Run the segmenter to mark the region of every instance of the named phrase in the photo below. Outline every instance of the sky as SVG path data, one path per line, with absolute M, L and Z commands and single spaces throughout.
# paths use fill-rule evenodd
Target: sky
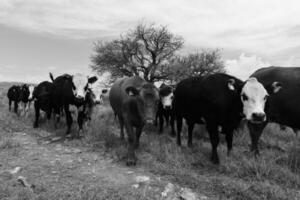
M 98 40 L 107 41 L 117 38 L 122 34 L 133 28 L 141 21 L 167 25 L 170 31 L 177 35 L 181 35 L 186 40 L 182 51 L 191 52 L 204 48 L 218 48 L 222 50 L 222 56 L 228 73 L 244 80 L 258 68 L 274 65 L 279 66 L 300 66 L 300 1 L 294 0 L 205 0 L 108 0 L 0 0 L 0 81 L 20 81 L 37 83 L 44 80 L 49 80 L 49 71 L 57 76 L 63 73 L 90 73 L 90 57 L 93 51 L 93 43 Z

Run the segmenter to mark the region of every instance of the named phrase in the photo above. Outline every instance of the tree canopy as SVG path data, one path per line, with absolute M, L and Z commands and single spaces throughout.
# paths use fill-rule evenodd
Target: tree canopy
M 145 80 L 152 82 L 167 78 L 170 74 L 166 73 L 169 70 L 164 70 L 168 62 L 183 45 L 183 38 L 170 32 L 166 26 L 157 26 L 154 24 L 146 24 L 140 23 L 135 28 L 119 38 L 115 40 L 107 42 L 103 42 L 99 41 L 95 43 L 94 53 L 91 58 L 92 64 L 91 66 L 93 70 L 101 73 L 107 71 L 111 72 L 112 77 L 117 77 L 137 75 L 143 76 Z
M 139 23 L 135 28 L 122 35 L 117 39 L 108 42 L 96 41 L 94 47 L 94 52 L 91 57 L 92 64 L 91 68 L 99 73 L 110 72 L 112 79 L 120 77 L 138 75 L 143 77 L 146 81 L 153 82 L 163 80 L 168 80 L 175 83 L 185 78 L 193 76 L 201 76 L 207 74 L 219 72 L 225 72 L 225 68 L 221 56 L 221 51 L 218 49 L 206 49 L 182 56 L 177 53 L 182 47 L 184 43 L 183 38 L 170 32 L 166 26 L 160 26 L 152 24 Z

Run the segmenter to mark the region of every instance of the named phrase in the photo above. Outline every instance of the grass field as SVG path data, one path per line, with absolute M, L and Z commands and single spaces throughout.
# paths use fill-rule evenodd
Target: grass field
M 283 131 L 275 124 L 269 124 L 265 130 L 260 142 L 261 155 L 256 160 L 249 150 L 250 142 L 246 126 L 242 126 L 234 133 L 233 151 L 230 157 L 226 157 L 226 147 L 225 140 L 221 134 L 221 143 L 218 149 L 221 161 L 219 166 L 213 165 L 209 160 L 211 148 L 207 133 L 204 127 L 197 127 L 194 132 L 194 145 L 192 149 L 186 147 L 186 141 L 184 138 L 182 147 L 177 146 L 174 138 L 168 135 L 169 129 L 165 128 L 164 134 L 158 135 L 155 127 L 149 127 L 142 133 L 139 151 L 137 151 L 138 163 L 133 169 L 141 169 L 180 186 L 189 188 L 212 199 L 253 200 L 262 200 L 266 199 L 279 200 L 300 200 L 300 137 L 295 135 L 289 128 Z M 126 152 L 126 144 L 119 139 L 119 128 L 111 110 L 107 98 L 104 105 L 100 108 L 87 128 L 84 136 L 81 140 L 72 141 L 70 145 L 74 145 L 78 148 L 87 148 L 90 154 L 104 154 L 109 156 L 115 165 L 124 167 Z M 81 191 L 80 195 L 72 198 L 67 196 L 56 196 L 52 194 L 45 194 L 44 199 L 56 197 L 60 199 L 163 199 L 139 193 L 132 194 L 132 191 L 125 188 L 114 190 L 104 188 L 100 190 L 94 185 L 89 185 Z M 3 123 L 9 124 L 12 119 L 20 122 L 13 131 L 17 131 L 23 127 L 32 127 L 34 114 L 32 108 L 27 118 L 17 117 L 12 113 L 8 113 L 7 105 L 6 92 L 10 82 L 0 85 L 0 111 L 5 113 L 6 118 L 0 120 L 0 128 L 5 129 Z M 21 147 L 19 143 L 12 140 L 10 135 L 2 131 L 0 137 L 0 151 L 6 151 L 17 157 Z M 62 121 L 59 129 L 54 130 L 52 122 L 46 124 L 45 120 L 41 120 L 41 128 L 31 131 L 31 135 L 36 136 L 37 132 L 46 131 L 53 135 L 60 135 L 65 129 L 64 121 Z M 0 192 L 7 192 L 9 197 L 11 190 L 4 184 L 0 185 Z M 72 131 L 76 131 L 77 126 L 74 122 Z M 22 194 L 24 189 L 20 188 L 18 192 Z M 64 191 L 65 195 L 69 191 Z M 96 196 L 100 194 L 105 196 Z

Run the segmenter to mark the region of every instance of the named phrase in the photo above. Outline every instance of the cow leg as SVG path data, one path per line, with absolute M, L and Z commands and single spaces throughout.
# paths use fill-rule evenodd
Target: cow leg
M 168 127 L 170 123 L 170 115 L 167 113 L 165 113 L 166 126 Z
M 248 126 L 251 139 L 251 150 L 254 154 L 256 158 L 259 155 L 258 142 L 261 135 L 264 129 L 267 124 L 267 122 L 259 124 L 254 124 L 250 122 L 248 122 Z
M 177 145 L 180 146 L 181 146 L 181 136 L 182 124 L 182 120 L 183 120 L 181 116 L 177 116 L 176 118 L 177 124 Z
M 56 106 L 53 108 L 54 118 L 54 125 L 55 129 L 57 129 L 57 125 L 59 121 L 60 112 L 60 108 Z
M 79 129 L 78 132 L 78 137 L 81 130 L 82 132 L 83 130 L 84 116 L 84 113 L 85 112 L 82 111 L 78 112 L 77 120 Z
M 233 129 L 231 128 L 226 127 L 222 127 L 223 131 L 225 135 L 227 146 L 227 156 L 231 156 L 230 155 L 232 149 L 233 133 Z
M 140 127 L 136 128 L 136 135 L 135 148 L 138 148 L 139 146 L 139 142 L 142 131 L 142 128 L 144 127 Z
M 171 132 L 170 135 L 174 137 L 176 135 L 175 131 L 175 127 L 174 122 L 175 124 L 175 119 L 174 115 L 171 115 L 170 124 L 171 128 Z
M 38 127 L 38 123 L 40 112 L 39 105 L 37 101 L 34 102 L 35 114 L 35 119 L 34 126 L 32 127 L 37 128 Z
M 210 140 L 212 147 L 211 161 L 215 164 L 219 164 L 219 159 L 217 149 L 217 147 L 219 143 L 218 126 L 216 123 L 212 122 L 211 122 L 207 120 L 207 129 L 209 133 L 210 139 Z
M 64 136 L 64 137 L 70 133 L 72 122 L 73 124 L 73 120 L 71 114 L 69 110 L 69 105 L 65 105 L 64 107 L 66 118 L 67 126 L 67 130 Z
M 134 132 L 133 128 L 130 124 L 129 122 L 125 122 L 125 126 L 127 134 L 128 140 L 128 155 L 126 164 L 129 166 L 136 165 L 136 159 L 137 161 L 135 154 L 135 146 L 136 136 Z
M 187 145 L 188 147 L 192 147 L 193 145 L 192 138 L 193 130 L 195 123 L 193 122 L 187 122 L 188 126 L 188 141 Z
M 17 115 L 18 113 L 18 102 L 16 101 L 14 101 L 14 111 Z
M 162 133 L 163 129 L 164 122 L 163 115 L 161 114 L 157 117 L 159 117 L 159 132 Z
M 156 115 L 154 123 L 154 126 L 157 126 L 158 125 L 159 111 L 158 112 L 157 110 Z
M 120 126 L 120 139 L 123 140 L 124 140 L 124 121 L 122 117 L 118 116 L 118 118 Z
M 11 107 L 12 101 L 13 100 L 9 99 L 9 111 L 11 111 Z

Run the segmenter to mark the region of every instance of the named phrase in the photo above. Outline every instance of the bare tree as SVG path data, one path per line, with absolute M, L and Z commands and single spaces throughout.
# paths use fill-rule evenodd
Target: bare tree
M 93 70 L 100 72 L 109 71 L 112 75 L 114 77 L 138 75 L 142 75 L 146 81 L 152 82 L 167 78 L 170 74 L 170 71 L 164 69 L 169 61 L 174 55 L 176 51 L 182 47 L 183 41 L 182 37 L 177 36 L 170 32 L 166 26 L 157 26 L 154 24 L 148 24 L 140 23 L 134 29 L 118 39 L 110 42 L 103 43 L 99 41 L 95 44 L 94 53 L 91 58 L 92 64 L 91 66 Z
M 202 52 L 197 52 L 189 54 L 186 56 L 178 56 L 172 59 L 170 63 L 169 71 L 173 72 L 172 73 L 169 78 L 173 81 L 177 82 L 185 78 L 191 77 L 194 76 L 203 76 L 203 75 L 215 73 L 220 72 L 226 72 L 224 64 L 221 57 L 221 51 L 218 49 L 207 49 L 205 50 L 200 51 Z

